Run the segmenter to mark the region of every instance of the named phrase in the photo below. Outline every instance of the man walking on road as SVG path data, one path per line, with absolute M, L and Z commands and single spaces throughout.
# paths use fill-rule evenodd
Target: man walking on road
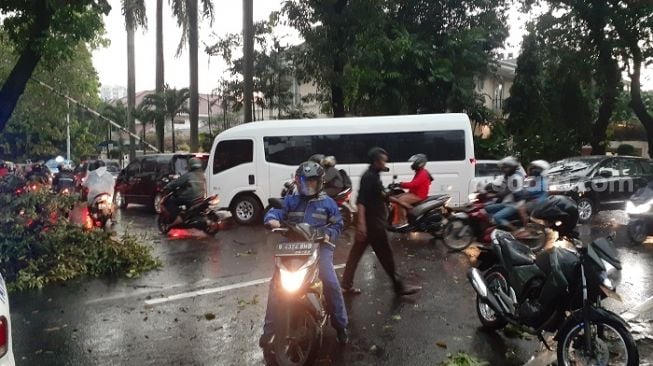
M 361 290 L 353 287 L 353 278 L 358 264 L 367 246 L 371 245 L 382 266 L 391 279 L 397 296 L 411 295 L 420 291 L 422 287 L 405 285 L 396 271 L 392 250 L 389 243 L 386 227 L 388 213 L 386 193 L 380 177 L 380 172 L 387 172 L 386 164 L 388 160 L 388 155 L 386 151 L 378 146 L 369 151 L 370 166 L 361 179 L 360 188 L 357 199 L 358 221 L 355 241 L 349 254 L 342 280 L 342 288 L 344 293 L 359 294 Z

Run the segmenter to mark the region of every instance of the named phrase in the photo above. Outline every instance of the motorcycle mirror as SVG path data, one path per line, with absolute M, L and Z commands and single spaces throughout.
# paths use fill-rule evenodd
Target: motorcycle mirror
M 283 207 L 283 200 L 279 198 L 269 198 L 268 201 L 270 207 L 277 209 L 282 209 Z

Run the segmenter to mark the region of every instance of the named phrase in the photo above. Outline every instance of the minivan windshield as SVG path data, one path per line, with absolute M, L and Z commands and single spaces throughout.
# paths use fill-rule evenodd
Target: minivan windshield
M 596 157 L 581 157 L 579 158 L 574 158 L 564 159 L 553 163 L 547 173 L 548 175 L 565 174 L 586 174 L 603 159 Z

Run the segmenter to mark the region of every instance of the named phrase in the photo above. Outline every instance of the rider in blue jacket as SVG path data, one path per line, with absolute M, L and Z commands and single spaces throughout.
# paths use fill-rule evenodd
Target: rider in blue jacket
M 295 178 L 298 194 L 285 196 L 283 209 L 271 209 L 264 218 L 264 223 L 271 228 L 279 228 L 281 220 L 293 223 L 307 223 L 317 228 L 322 228 L 325 233 L 325 243 L 321 246 L 319 256 L 319 275 L 322 282 L 327 305 L 327 310 L 330 314 L 333 325 L 337 332 L 338 341 L 343 344 L 349 342 L 347 329 L 348 319 L 341 288 L 333 264 L 333 255 L 336 241 L 344 226 L 336 202 L 323 191 L 324 169 L 318 164 L 312 161 L 301 163 L 295 174 Z M 277 298 L 274 294 L 277 280 L 270 283 L 270 288 L 263 332 L 258 344 L 263 347 L 270 343 L 274 333 L 273 316 Z

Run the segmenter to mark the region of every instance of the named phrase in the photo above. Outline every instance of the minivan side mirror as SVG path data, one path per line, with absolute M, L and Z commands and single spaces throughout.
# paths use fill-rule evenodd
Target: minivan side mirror
M 601 170 L 603 171 L 599 171 L 599 176 L 603 177 L 604 178 L 608 178 L 612 177 L 612 172 L 608 170 Z

